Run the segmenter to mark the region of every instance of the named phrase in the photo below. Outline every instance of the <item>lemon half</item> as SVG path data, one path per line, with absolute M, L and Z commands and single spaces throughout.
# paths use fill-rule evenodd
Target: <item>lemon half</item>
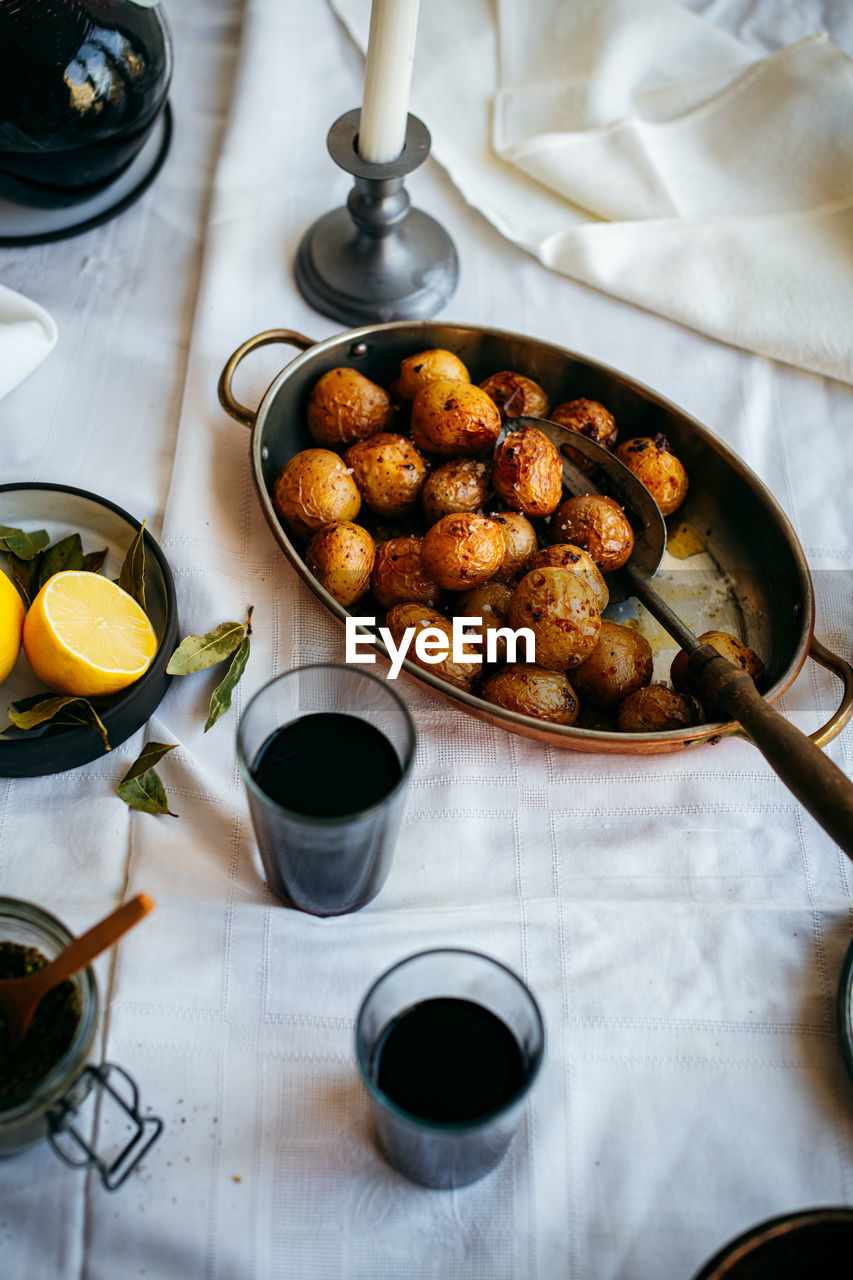
M 6 679 L 15 665 L 20 651 L 25 612 L 24 606 L 18 591 L 6 574 L 0 571 L 0 683 Z
M 108 579 L 93 572 L 70 570 L 52 576 L 35 598 L 24 620 L 23 641 L 25 653 L 34 672 L 48 687 L 63 693 L 92 697 L 118 692 L 136 681 L 149 667 L 157 649 L 157 639 L 147 615 L 131 596 Z

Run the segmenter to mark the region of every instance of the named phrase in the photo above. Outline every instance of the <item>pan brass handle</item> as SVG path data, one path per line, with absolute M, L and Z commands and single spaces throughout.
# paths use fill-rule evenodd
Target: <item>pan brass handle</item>
M 850 720 L 853 713 L 853 668 L 846 660 L 829 649 L 813 635 L 808 653 L 811 658 L 827 669 L 835 673 L 843 683 L 842 697 L 839 706 L 829 719 L 818 729 L 807 735 L 816 746 L 822 748 L 836 738 Z M 748 740 L 748 735 L 737 723 L 722 730 L 718 739 L 726 737 L 739 737 Z
M 235 397 L 232 390 L 232 381 L 238 366 L 249 353 L 264 346 L 279 343 L 295 346 L 303 351 L 315 345 L 314 341 L 295 331 L 284 329 L 272 329 L 258 334 L 244 342 L 229 358 L 223 370 L 218 383 L 218 395 L 221 405 L 232 418 L 250 428 L 254 425 L 256 413 L 241 404 Z
M 843 691 L 841 703 L 835 712 L 823 726 L 808 736 L 819 747 L 825 746 L 837 736 L 848 722 L 853 714 L 853 667 L 844 659 L 830 650 L 813 635 L 808 655 L 822 666 L 834 672 L 843 682 Z

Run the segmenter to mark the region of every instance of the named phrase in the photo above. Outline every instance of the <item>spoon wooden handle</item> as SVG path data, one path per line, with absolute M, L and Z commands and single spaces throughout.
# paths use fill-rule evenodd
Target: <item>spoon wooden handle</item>
M 779 713 L 762 697 L 750 676 L 736 668 L 709 646 L 703 646 L 691 657 L 690 666 L 699 681 L 701 691 L 715 708 L 738 722 L 783 782 L 847 855 L 853 858 L 853 782 L 804 733 Z
M 74 939 L 55 959 L 38 971 L 37 975 L 42 992 L 46 992 L 84 968 L 93 960 L 143 919 L 154 907 L 154 901 L 145 894 L 140 894 L 121 905 L 82 935 Z

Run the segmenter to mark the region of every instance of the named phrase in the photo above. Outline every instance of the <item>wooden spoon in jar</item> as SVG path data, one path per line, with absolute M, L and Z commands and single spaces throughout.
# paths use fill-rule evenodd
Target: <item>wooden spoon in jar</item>
M 152 899 L 144 894 L 139 894 L 117 908 L 85 933 L 74 939 L 52 960 L 39 970 L 23 978 L 0 980 L 0 1017 L 5 1023 L 5 1051 L 10 1056 L 23 1039 L 38 1005 L 47 992 L 88 966 L 92 960 L 115 943 L 149 913 L 155 905 Z

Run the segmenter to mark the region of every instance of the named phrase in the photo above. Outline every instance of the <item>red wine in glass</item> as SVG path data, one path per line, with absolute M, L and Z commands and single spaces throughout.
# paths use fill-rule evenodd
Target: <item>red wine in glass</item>
M 387 876 L 404 800 L 402 789 L 396 790 L 403 775 L 401 760 L 393 745 L 378 728 L 357 716 L 338 712 L 319 712 L 302 716 L 276 729 L 264 740 L 248 769 L 254 788 L 249 789 L 249 801 L 260 853 L 271 887 L 288 903 L 316 915 L 338 914 L 360 908 L 375 896 Z

